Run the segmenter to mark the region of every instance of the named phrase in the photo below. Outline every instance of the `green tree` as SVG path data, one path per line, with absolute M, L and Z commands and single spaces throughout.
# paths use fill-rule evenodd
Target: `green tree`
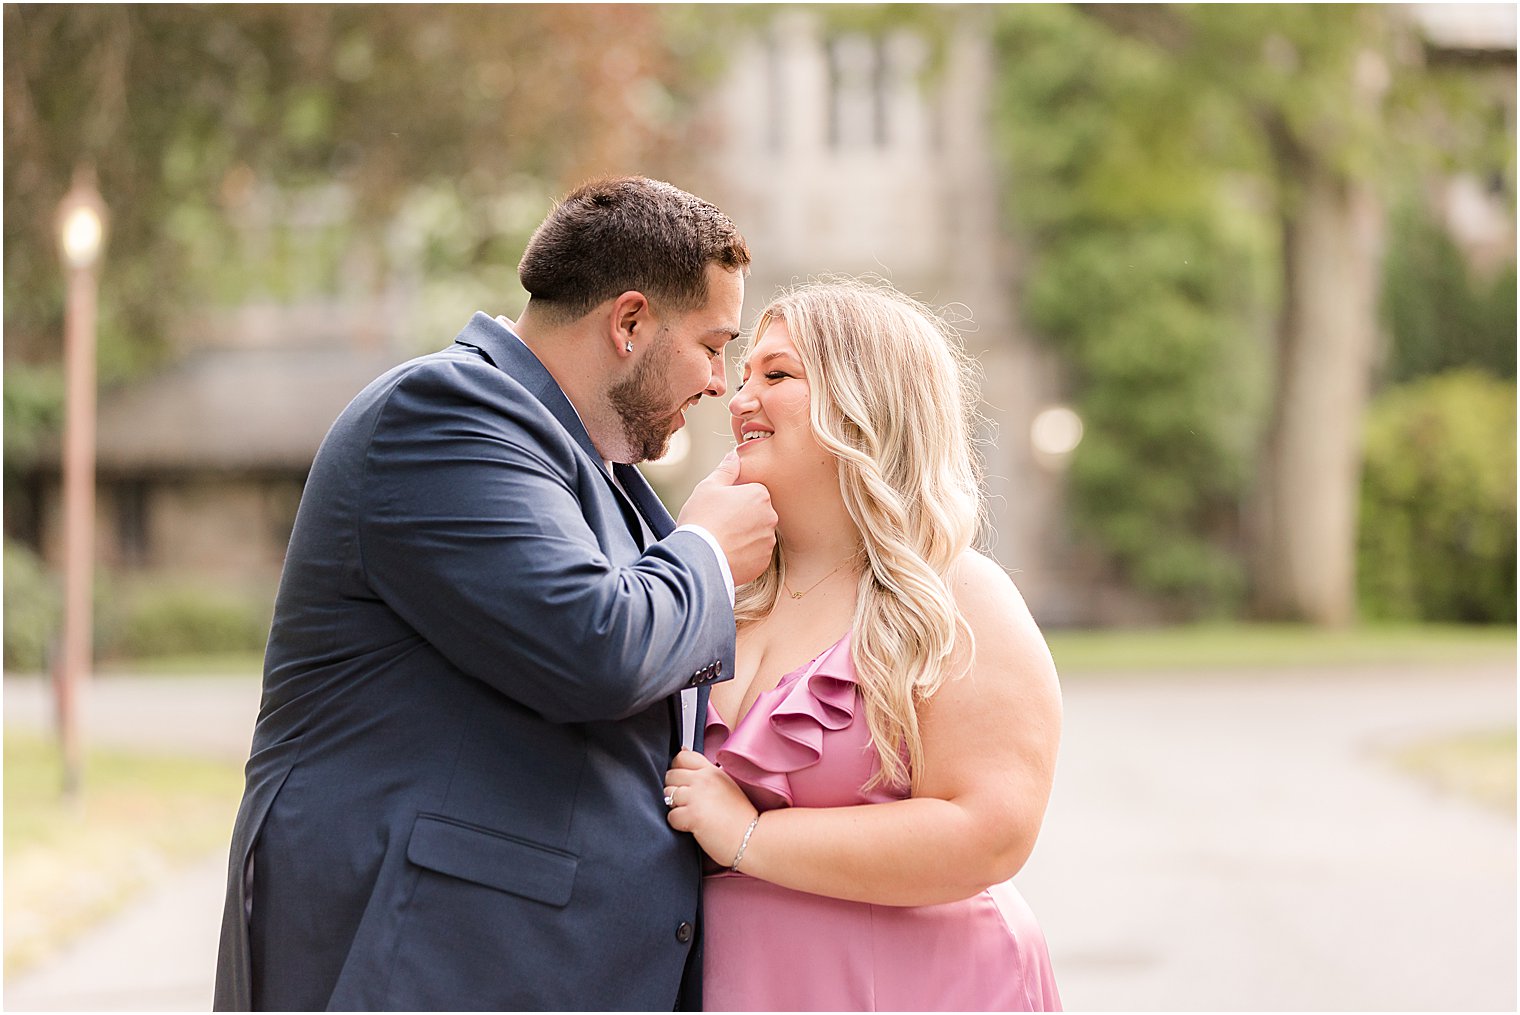
M 1037 326 L 1075 352 L 1077 384 L 1099 431 L 1074 464 L 1079 510 L 1141 588 L 1168 590 L 1155 579 L 1158 561 L 1176 557 L 1196 562 L 1181 588 L 1195 599 L 1212 593 L 1202 559 L 1248 561 L 1255 612 L 1339 624 L 1354 614 L 1354 551 L 1361 423 L 1372 383 L 1386 192 L 1414 166 L 1430 166 L 1442 130 L 1459 121 L 1440 111 L 1451 90 L 1427 67 L 1406 10 L 1393 7 L 1322 5 L 1086 5 L 1009 8 L 998 37 L 1004 58 L 1004 124 L 1015 209 L 1034 246 L 1028 301 Z M 1153 416 L 1180 433 L 1187 420 L 1198 425 L 1203 461 L 1153 437 Z M 1152 489 L 1172 490 L 1171 510 L 1148 518 L 1132 502 Z M 1230 367 L 1255 360 L 1270 379 L 1253 394 Z M 1214 539 L 1209 521 L 1224 515 L 1242 521 Z M 1256 429 L 1260 447 L 1229 440 Z M 1249 339 L 1266 331 L 1265 357 Z M 1236 535 L 1250 548 L 1238 557 Z M 1196 350 L 1179 361 L 1179 345 Z
M 1035 329 L 1070 356 L 1071 381 L 1086 433 L 1071 467 L 1072 500 L 1076 521 L 1108 551 L 1124 580 L 1187 616 L 1235 610 L 1243 593 L 1238 506 L 1246 492 L 1255 416 L 1250 382 L 1264 359 L 1258 320 L 1266 309 L 1265 231 L 1250 205 L 1256 195 L 1249 186 L 1228 186 L 1221 166 L 1239 160 L 1240 128 L 1218 104 L 1201 104 L 1161 49 L 1115 32 L 1098 20 L 1066 6 L 1020 6 L 1004 11 L 997 39 L 1002 65 L 998 128 L 1008 161 L 1010 206 L 1029 254 L 1023 286 L 1023 312 Z
M 670 32 L 659 7 L 589 5 L 11 5 L 5 6 L 4 296 L 7 364 L 56 360 L 63 296 L 51 218 L 78 162 L 94 163 L 112 216 L 108 268 L 102 278 L 102 381 L 132 373 L 162 354 L 170 327 L 188 307 L 233 301 L 268 284 L 269 268 L 257 260 L 218 272 L 235 255 L 239 220 L 252 196 L 267 190 L 291 199 L 275 215 L 296 213 L 298 199 L 352 202 L 324 271 L 337 272 L 341 250 L 384 250 L 383 230 L 419 191 L 447 194 L 472 219 L 531 182 L 535 201 L 592 172 L 670 166 L 660 155 L 677 144 L 681 99 L 691 88 L 689 37 Z M 446 252 L 463 266 L 506 261 L 522 237 L 470 232 L 474 244 Z

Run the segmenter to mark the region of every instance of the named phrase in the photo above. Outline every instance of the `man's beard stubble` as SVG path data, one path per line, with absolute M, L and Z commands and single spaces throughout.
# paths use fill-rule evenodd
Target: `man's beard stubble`
M 634 456 L 629 464 L 663 457 L 668 448 L 672 433 L 671 425 L 674 414 L 669 403 L 670 395 L 665 377 L 671 360 L 671 336 L 662 334 L 633 370 L 631 376 L 609 388 L 608 397 L 622 424 L 628 445 Z

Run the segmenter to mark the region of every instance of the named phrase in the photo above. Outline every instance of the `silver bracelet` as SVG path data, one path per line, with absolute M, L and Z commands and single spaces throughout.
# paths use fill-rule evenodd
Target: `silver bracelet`
M 742 860 L 750 838 L 757 825 L 760 818 L 759 812 L 750 823 L 744 834 L 743 838 L 732 863 L 729 867 L 730 872 L 738 872 L 739 865 Z

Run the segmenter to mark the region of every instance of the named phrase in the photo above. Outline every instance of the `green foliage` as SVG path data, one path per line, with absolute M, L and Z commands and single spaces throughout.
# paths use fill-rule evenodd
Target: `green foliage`
M 1259 449 L 1272 410 L 1285 411 L 1273 377 L 1291 337 L 1278 329 L 1296 267 L 1284 264 L 1283 230 L 1296 213 L 1299 184 L 1307 170 L 1381 192 L 1451 164 L 1491 165 L 1513 176 L 1513 156 L 1495 156 L 1494 137 L 1507 133 L 1455 74 L 1424 67 L 1407 11 L 1373 5 L 1102 5 L 1008 5 L 998 14 L 998 122 L 1012 215 L 1027 254 L 1022 311 L 1035 332 L 1065 353 L 1086 436 L 1073 456 L 1071 489 L 1074 520 L 1132 586 L 1191 614 L 1232 612 L 1244 587 L 1244 504 L 1260 482 L 1273 482 Z M 1401 315 L 1424 328 L 1424 347 L 1407 340 L 1408 359 L 1435 342 L 1494 360 L 1507 342 L 1509 376 L 1513 376 L 1513 273 L 1475 302 L 1462 290 L 1396 293 Z M 1399 277 L 1413 286 L 1452 267 L 1413 247 Z
M 4 541 L 3 658 L 5 668 L 33 672 L 42 672 L 48 669 L 61 627 L 62 602 L 57 580 L 47 570 L 38 556 L 23 545 L 8 539 Z
M 99 660 L 124 660 L 195 654 L 262 653 L 270 622 L 270 596 L 263 590 L 212 585 L 207 582 L 153 577 L 126 580 L 105 571 L 97 571 L 93 596 L 94 656 Z M 59 579 L 30 548 L 8 538 L 4 544 L 4 666 L 33 673 L 47 670 L 54 661 L 62 628 L 62 592 Z
M 1002 60 L 999 124 L 1010 167 L 1013 212 L 1032 249 L 1023 298 L 1025 319 L 1070 357 L 1077 406 L 1086 434 L 1071 463 L 1075 521 L 1104 547 L 1128 581 L 1190 615 L 1229 613 L 1243 593 L 1237 511 L 1247 478 L 1260 394 L 1252 390 L 1264 353 L 1259 324 L 1265 289 L 1265 226 L 1242 205 L 1224 170 L 1242 142 L 1235 127 L 1192 94 L 1165 54 L 1147 43 L 1117 35 L 1078 11 L 1066 7 L 1022 6 L 1005 11 L 999 37 Z
M 56 359 L 62 326 L 62 282 L 52 218 L 77 163 L 93 162 L 112 221 L 101 277 L 101 381 L 138 372 L 167 350 L 169 329 L 190 310 L 248 299 L 333 292 L 341 284 L 363 295 L 384 287 L 391 264 L 392 223 L 418 187 L 447 187 L 464 209 L 474 243 L 452 250 L 446 268 L 459 273 L 514 262 L 524 234 L 491 235 L 502 224 L 489 205 L 503 195 L 529 193 L 541 215 L 545 195 L 595 172 L 659 169 L 661 151 L 679 151 L 676 106 L 689 95 L 683 61 L 669 58 L 658 7 L 545 5 L 13 5 L 4 7 L 5 61 L 4 301 L 7 363 Z
M 198 653 L 263 650 L 270 622 L 268 600 L 200 583 L 152 582 L 138 583 L 107 598 L 97 619 L 97 654 L 103 658 L 139 658 Z
M 1513 624 L 1516 616 L 1516 385 L 1472 370 L 1457 370 L 1391 389 L 1377 399 L 1368 419 L 1362 492 L 1358 571 L 1361 607 L 1368 617 Z
M 60 433 L 64 414 L 64 383 L 61 369 L 55 365 L 33 366 L 18 363 L 5 368 L 3 380 L 4 426 L 4 463 L 7 479 L 17 470 L 29 468 L 37 463 L 47 436 Z
M 1391 340 L 1385 376 L 1396 384 L 1461 366 L 1474 366 L 1500 378 L 1516 377 L 1516 273 L 1513 259 L 1486 278 L 1474 271 L 1447 232 L 1418 205 L 1406 204 L 1394 218 L 1386 264 L 1382 313 Z
M 374 305 L 379 295 L 407 294 L 415 315 L 388 324 L 431 349 L 457 330 L 461 313 L 480 306 L 510 311 L 519 292 L 514 269 L 523 244 L 556 192 L 594 173 L 640 171 L 664 176 L 684 154 L 682 109 L 697 97 L 687 69 L 691 51 L 716 48 L 687 31 L 681 53 L 666 45 L 665 15 L 658 6 L 502 5 L 8 5 L 4 8 L 5 155 L 4 208 L 5 457 L 7 494 L 60 420 L 56 363 L 61 358 L 64 288 L 53 218 L 78 164 L 93 163 L 110 220 L 100 274 L 98 375 L 103 388 L 160 364 L 182 335 L 201 342 L 222 309 L 248 303 Z

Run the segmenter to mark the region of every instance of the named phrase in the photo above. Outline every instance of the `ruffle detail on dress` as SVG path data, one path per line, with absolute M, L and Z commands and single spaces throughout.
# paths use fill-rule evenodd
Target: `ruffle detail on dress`
M 857 708 L 857 681 L 849 650 L 850 634 L 845 636 L 799 671 L 801 676 L 784 678 L 777 687 L 760 695 L 750 710 L 769 709 L 769 715 L 745 716 L 732 732 L 714 709 L 709 709 L 706 735 L 725 738 L 713 756 L 718 765 L 747 791 L 753 802 L 762 810 L 794 804 L 789 774 L 815 765 L 822 759 L 824 734 L 850 726 Z M 773 705 L 766 696 L 781 696 Z

